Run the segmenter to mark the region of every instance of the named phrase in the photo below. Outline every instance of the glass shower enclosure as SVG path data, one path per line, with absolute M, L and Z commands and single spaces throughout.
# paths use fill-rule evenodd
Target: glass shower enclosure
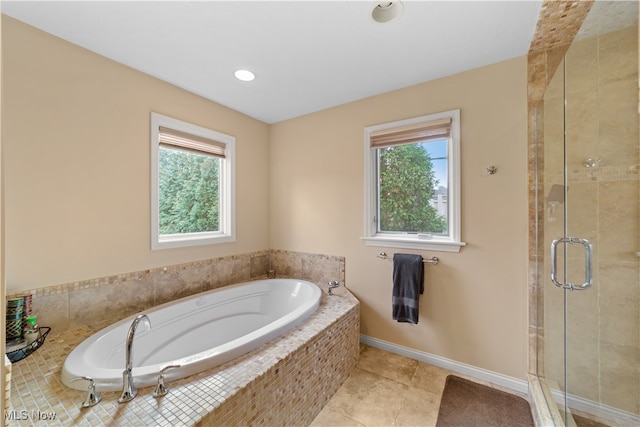
M 538 202 L 538 212 L 542 212 L 538 244 L 544 245 L 544 259 L 539 266 L 539 284 L 543 292 L 538 311 L 544 326 L 538 346 L 538 371 L 550 391 L 548 399 L 555 401 L 565 425 L 585 425 L 587 418 L 609 425 L 640 425 L 640 166 L 638 78 L 638 1 L 596 1 L 549 83 L 544 96 L 543 129 L 543 158 L 537 160 L 543 197 Z

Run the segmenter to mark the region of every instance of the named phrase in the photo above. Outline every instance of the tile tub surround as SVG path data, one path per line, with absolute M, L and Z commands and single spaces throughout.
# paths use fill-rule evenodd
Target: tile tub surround
M 11 411 L 27 411 L 30 416 L 36 411 L 47 416 L 55 412 L 55 419 L 48 418 L 47 425 L 189 426 L 234 425 L 309 425 L 357 365 L 359 350 L 359 302 L 346 289 L 340 288 L 339 295 L 329 297 L 325 294 L 317 312 L 291 332 L 236 360 L 193 376 L 168 383 L 169 395 L 159 399 L 152 398 L 153 387 L 142 388 L 134 400 L 125 404 L 117 404 L 118 392 L 101 393 L 103 400 L 93 408 L 79 409 L 87 392 L 73 390 L 63 386 L 60 380 L 60 371 L 66 355 L 84 339 L 107 324 L 103 322 L 64 331 L 52 331 L 44 346 L 27 358 L 13 365 Z M 8 426 L 23 425 L 21 421 L 9 421 Z
M 10 298 L 29 294 L 33 295 L 33 313 L 38 316 L 38 325 L 50 327 L 58 332 L 83 325 L 105 322 L 109 324 L 133 314 L 179 298 L 237 283 L 265 278 L 269 269 L 275 270 L 278 277 L 287 277 L 308 280 L 320 286 L 326 291 L 326 283 L 331 280 L 339 280 L 342 285 L 345 281 L 345 257 L 275 250 L 265 250 L 204 260 L 93 279 L 39 288 L 6 296 Z

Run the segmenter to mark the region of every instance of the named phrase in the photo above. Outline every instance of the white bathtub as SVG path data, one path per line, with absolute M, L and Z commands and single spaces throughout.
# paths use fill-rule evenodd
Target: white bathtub
M 165 379 L 169 381 L 195 374 L 232 360 L 257 348 L 300 324 L 318 309 L 322 295 L 320 288 L 311 282 L 292 279 L 271 279 L 238 284 L 194 295 L 143 311 L 150 318 L 151 330 L 145 330 L 143 321 L 139 323 L 133 342 L 133 378 L 137 388 L 156 384 L 159 372 L 164 367 L 170 365 L 182 365 L 165 373 Z M 62 381 L 66 386 L 79 390 L 87 390 L 87 381 L 70 381 L 73 377 L 86 376 L 94 378 L 98 391 L 116 391 L 122 389 L 122 375 L 125 365 L 125 341 L 129 327 L 136 314 L 98 332 L 85 340 L 68 355 L 62 367 Z

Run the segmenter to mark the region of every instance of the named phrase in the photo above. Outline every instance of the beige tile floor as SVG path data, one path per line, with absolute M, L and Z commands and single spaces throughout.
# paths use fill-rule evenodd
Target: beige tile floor
M 372 427 L 377 426 L 410 427 L 435 426 L 441 397 L 447 376 L 453 374 L 512 393 L 512 391 L 470 377 L 369 346 L 361 345 L 359 363 L 354 371 L 312 423 L 310 427 Z M 607 425 L 596 421 L 574 415 L 577 427 L 606 427 Z M 526 399 L 525 395 L 514 393 Z
M 450 371 L 372 347 L 362 345 L 358 366 L 313 422 L 311 427 L 334 426 L 435 426 L 437 418 L 439 405 L 446 378 Z

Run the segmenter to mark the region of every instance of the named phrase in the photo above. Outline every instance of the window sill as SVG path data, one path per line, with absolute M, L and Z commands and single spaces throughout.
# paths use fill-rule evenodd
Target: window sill
M 235 237 L 231 234 L 217 233 L 213 232 L 211 233 L 191 233 L 168 235 L 163 235 L 152 241 L 152 250 L 156 250 L 172 248 L 187 247 L 213 244 L 226 243 L 235 241 Z
M 412 236 L 392 236 L 379 236 L 367 237 L 362 238 L 367 246 L 387 247 L 396 248 L 410 249 L 427 250 L 447 252 L 459 252 L 462 246 L 466 246 L 466 242 L 459 242 L 436 240 L 426 239 L 422 239 Z

